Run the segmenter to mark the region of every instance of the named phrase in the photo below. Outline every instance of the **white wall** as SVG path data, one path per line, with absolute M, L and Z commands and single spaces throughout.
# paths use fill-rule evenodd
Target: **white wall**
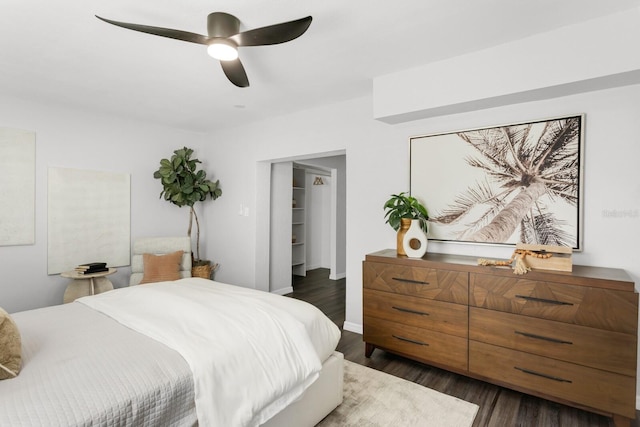
M 292 162 L 273 163 L 271 170 L 271 192 L 270 215 L 271 219 L 270 226 L 270 234 L 276 238 L 270 239 L 269 250 L 271 254 L 270 261 L 269 277 L 270 291 L 284 294 L 292 291 L 292 246 L 291 242 L 292 226 L 292 194 L 293 166 Z M 300 240 L 303 241 L 304 236 L 299 236 Z M 301 207 L 305 205 L 301 201 Z
M 308 172 L 306 175 L 306 191 L 308 198 L 306 216 L 306 266 L 307 270 L 331 267 L 331 220 L 332 209 L 331 202 L 331 177 Z M 323 180 L 323 185 L 312 185 L 317 176 L 321 176 Z
M 389 123 L 399 123 L 411 120 L 532 101 L 640 83 L 640 56 L 628 53 L 640 49 L 640 7 L 539 34 L 468 54 L 374 78 L 374 117 Z
M 347 186 L 346 179 L 346 164 L 347 160 L 345 155 L 333 156 L 304 160 L 304 164 L 316 165 L 335 170 L 335 176 L 329 179 L 330 186 L 334 186 L 336 202 L 335 200 L 336 219 L 335 230 L 336 237 L 335 248 L 329 248 L 335 250 L 335 256 L 336 264 L 331 274 L 330 279 L 335 280 L 346 277 L 346 211 L 347 199 L 346 190 Z
M 35 105 L 4 97 L 0 101 L 0 126 L 36 131 L 36 240 L 34 245 L 20 246 L 0 246 L 0 306 L 11 312 L 19 311 L 62 303 L 63 294 L 68 281 L 58 275 L 47 276 L 47 168 L 56 167 L 131 173 L 131 237 L 147 236 L 186 235 L 188 223 L 188 212 L 186 208 L 180 209 L 158 198 L 162 186 L 152 175 L 159 165 L 159 159 L 170 156 L 174 150 L 186 145 L 196 149 L 196 153 L 204 162 L 204 167 L 208 166 L 199 149 L 204 135 L 164 127 L 111 118 L 107 116 L 66 109 L 58 106 Z M 109 277 L 116 287 L 128 284 L 129 266 Z M 0 203 L 21 203 L 3 199 Z M 207 227 L 207 220 L 203 218 L 203 229 Z
M 361 266 L 364 254 L 390 245 L 393 240 L 393 230 L 382 223 L 382 204 L 387 195 L 407 186 L 408 180 L 407 158 L 408 148 L 407 141 L 394 139 L 393 127 L 371 120 L 371 98 L 367 97 L 298 113 L 293 115 L 231 129 L 221 130 L 210 136 L 210 145 L 205 148 L 206 154 L 224 181 L 223 186 L 225 195 L 214 204 L 206 206 L 206 215 L 209 222 L 220 225 L 208 228 L 207 237 L 212 254 L 221 264 L 216 279 L 250 287 L 255 284 L 255 201 L 257 196 L 255 179 L 256 163 L 261 160 L 297 156 L 313 157 L 318 153 L 345 150 L 347 161 L 347 212 L 346 216 L 347 266 L 347 298 L 349 322 L 361 324 Z M 242 203 L 252 208 L 250 217 L 235 216 L 235 209 Z M 403 172 L 386 174 L 389 168 Z

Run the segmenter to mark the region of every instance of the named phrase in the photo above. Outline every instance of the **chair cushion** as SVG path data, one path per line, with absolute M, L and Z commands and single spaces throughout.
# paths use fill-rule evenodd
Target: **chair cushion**
M 21 368 L 21 337 L 17 326 L 11 317 L 4 309 L 0 308 L 0 380 L 12 378 L 16 377 L 19 373 Z
M 177 280 L 181 278 L 180 269 L 183 253 L 183 251 L 178 251 L 164 255 L 156 255 L 147 253 L 143 254 L 143 277 L 140 284 L 156 282 L 169 281 Z

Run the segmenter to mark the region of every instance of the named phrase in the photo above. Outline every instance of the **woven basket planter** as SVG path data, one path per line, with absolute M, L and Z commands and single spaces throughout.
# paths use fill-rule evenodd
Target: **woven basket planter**
M 192 277 L 198 277 L 208 279 L 210 279 L 212 271 L 211 265 L 210 264 L 208 265 L 196 266 L 192 267 L 191 274 L 192 272 Z
M 208 263 L 203 265 L 192 266 L 191 273 L 193 277 L 197 277 L 212 280 L 212 276 L 219 264 Z

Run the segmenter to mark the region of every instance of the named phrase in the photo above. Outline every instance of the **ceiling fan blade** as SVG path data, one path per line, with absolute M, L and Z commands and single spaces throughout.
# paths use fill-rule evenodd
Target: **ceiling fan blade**
M 111 20 L 94 15 L 99 19 L 110 24 L 132 30 L 150 34 L 174 39 L 189 42 L 206 45 L 210 42 L 209 37 L 194 33 L 178 30 L 166 28 L 142 25 Z
M 235 85 L 242 88 L 249 86 L 249 82 L 244 68 L 240 60 L 236 59 L 231 61 L 220 61 L 223 70 L 228 79 Z
M 292 21 L 276 24 L 242 32 L 228 37 L 240 46 L 251 46 L 270 45 L 282 43 L 290 41 L 304 34 L 310 25 L 312 20 L 312 16 L 307 17 Z

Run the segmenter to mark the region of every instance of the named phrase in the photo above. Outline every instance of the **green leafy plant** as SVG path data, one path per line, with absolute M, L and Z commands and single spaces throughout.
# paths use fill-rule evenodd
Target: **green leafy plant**
M 179 207 L 189 206 L 190 210 L 189 223 L 187 235 L 191 237 L 192 226 L 194 218 L 196 225 L 196 252 L 194 260 L 195 265 L 207 264 L 209 261 L 200 260 L 199 247 L 200 228 L 197 215 L 193 206 L 196 202 L 204 201 L 208 198 L 215 200 L 223 194 L 219 186 L 219 179 L 214 182 L 208 179 L 204 170 L 198 170 L 198 166 L 201 162 L 196 158 L 192 159 L 193 150 L 184 146 L 182 149 L 175 150 L 173 156 L 169 159 L 161 159 L 159 169 L 153 175 L 155 179 L 160 179 L 163 186 L 160 197 Z
M 428 230 L 427 222 L 429 218 L 426 208 L 414 197 L 407 195 L 405 191 L 398 194 L 392 194 L 390 199 L 384 204 L 386 222 L 396 231 L 400 228 L 401 220 L 402 218 L 413 219 L 419 219 L 422 230 L 426 233 Z

